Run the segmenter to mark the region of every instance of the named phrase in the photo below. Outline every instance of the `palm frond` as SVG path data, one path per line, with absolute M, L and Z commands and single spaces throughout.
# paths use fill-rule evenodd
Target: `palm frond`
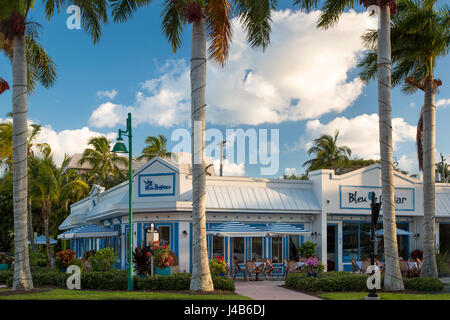
M 228 57 L 230 43 L 232 35 L 231 20 L 231 12 L 232 8 L 228 0 L 210 0 L 206 2 L 205 11 L 207 27 L 207 31 L 210 42 L 209 49 L 208 47 L 209 58 L 223 66 Z
M 134 14 L 137 9 L 147 5 L 153 0 L 109 0 L 111 4 L 113 18 L 114 22 L 124 22 L 131 18 Z
M 164 0 L 162 5 L 162 9 L 161 16 L 163 19 L 161 29 L 164 35 L 169 41 L 173 52 L 175 53 L 181 45 L 182 41 L 183 27 L 186 21 L 184 17 L 180 11 L 180 5 L 182 5 L 179 0 Z
M 56 80 L 56 65 L 52 58 L 48 54 L 45 50 L 36 40 L 26 36 L 26 47 L 28 74 L 28 89 L 30 94 L 34 90 L 36 82 L 38 82 L 46 88 L 53 86 Z

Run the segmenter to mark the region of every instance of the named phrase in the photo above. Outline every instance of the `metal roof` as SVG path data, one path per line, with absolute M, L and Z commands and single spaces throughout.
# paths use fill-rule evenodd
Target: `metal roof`
M 436 192 L 435 196 L 435 200 L 436 216 L 439 217 L 450 217 L 450 193 L 446 193 Z
M 235 210 L 235 209 L 246 210 L 275 211 L 317 211 L 321 210 L 317 200 L 313 192 L 312 188 L 287 188 L 267 186 L 239 186 L 239 184 L 233 185 L 207 185 L 206 190 L 206 209 L 212 209 Z M 190 200 L 192 202 L 192 196 L 190 192 Z

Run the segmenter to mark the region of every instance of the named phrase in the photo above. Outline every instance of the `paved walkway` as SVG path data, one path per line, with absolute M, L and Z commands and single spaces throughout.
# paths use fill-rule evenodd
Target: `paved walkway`
M 322 300 L 316 297 L 292 290 L 281 287 L 284 283 L 284 281 L 235 281 L 236 293 L 242 295 L 249 297 L 256 300 Z

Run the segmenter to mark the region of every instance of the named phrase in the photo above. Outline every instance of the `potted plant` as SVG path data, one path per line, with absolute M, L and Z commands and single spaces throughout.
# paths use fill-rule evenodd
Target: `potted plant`
M 174 255 L 170 251 L 169 247 L 165 245 L 160 245 L 160 241 L 156 241 L 152 243 L 151 249 L 151 253 L 154 257 L 155 270 L 156 274 L 161 275 L 171 275 L 171 268 L 175 263 Z
M 149 251 L 145 250 L 144 246 L 140 246 L 139 243 L 133 253 L 133 261 L 135 269 L 137 272 L 138 276 L 145 277 L 149 272 L 151 265 L 151 256 Z
M 56 253 L 56 263 L 59 268 L 61 272 L 66 272 L 67 267 L 72 264 L 72 263 L 76 258 L 76 252 L 70 249 L 66 249 L 68 250 L 63 250 Z
M 209 264 L 211 275 L 216 275 L 225 276 L 227 273 L 227 267 L 223 257 L 220 257 L 222 256 L 211 259 L 209 262 Z
M 7 270 L 9 269 L 9 265 L 14 261 L 14 258 L 13 257 L 8 255 L 4 253 L 0 253 L 0 270 Z
M 306 268 L 308 272 L 308 276 L 310 277 L 312 276 L 317 277 L 318 274 L 324 271 L 324 265 L 320 262 L 318 258 L 314 256 L 311 257 L 309 257 L 306 261 Z

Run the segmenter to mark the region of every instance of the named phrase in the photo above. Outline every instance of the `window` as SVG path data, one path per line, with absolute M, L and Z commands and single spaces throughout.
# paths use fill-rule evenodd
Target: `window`
M 290 235 L 288 239 L 289 239 L 289 260 L 298 260 L 298 250 L 300 242 L 300 236 L 298 235 Z
M 450 224 L 445 224 L 441 223 L 439 226 L 439 252 L 441 253 L 445 253 L 446 251 L 449 255 L 450 253 Z
M 236 263 L 244 263 L 244 250 L 245 252 L 244 238 L 240 237 L 238 238 L 232 238 L 233 258 L 235 259 Z
M 362 260 L 367 259 L 371 257 L 371 248 L 370 237 L 371 223 L 367 222 L 361 222 L 360 225 L 360 260 Z
M 358 221 L 353 223 L 344 223 L 343 226 L 343 261 L 350 261 L 352 258 L 356 260 L 358 259 L 358 233 L 359 225 Z
M 272 240 L 272 263 L 281 263 L 282 261 L 282 237 L 273 237 Z
M 252 238 L 252 260 L 256 260 L 255 261 L 264 259 L 263 258 L 263 246 L 262 244 L 263 238 Z
M 223 237 L 213 236 L 213 258 L 218 257 L 224 257 L 224 239 Z
M 158 228 L 160 245 L 166 245 L 170 247 L 170 227 L 168 226 L 159 226 Z

